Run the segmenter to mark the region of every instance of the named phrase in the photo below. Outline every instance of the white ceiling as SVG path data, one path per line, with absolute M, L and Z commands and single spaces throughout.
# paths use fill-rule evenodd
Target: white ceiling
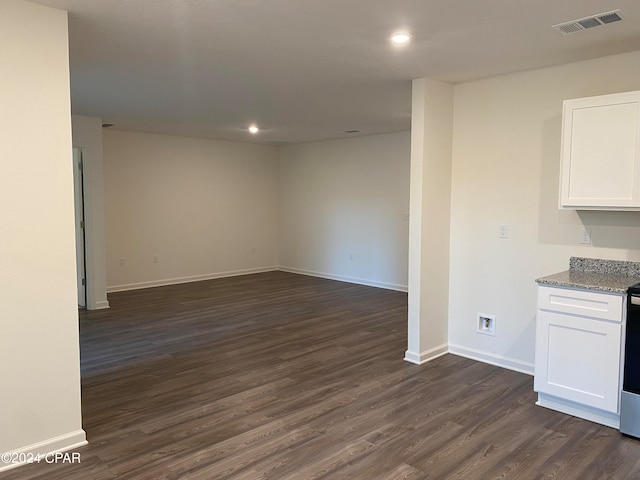
M 344 130 L 356 129 L 365 135 L 410 129 L 411 79 L 423 77 L 458 82 L 640 49 L 640 0 L 33 0 L 38 3 L 69 11 L 72 112 L 101 118 L 119 129 L 276 144 L 348 137 Z M 624 15 L 623 21 L 568 35 L 559 34 L 551 25 L 620 8 Z M 410 31 L 414 40 L 402 49 L 390 45 L 389 36 L 399 28 Z M 245 130 L 253 121 L 263 129 L 254 137 Z

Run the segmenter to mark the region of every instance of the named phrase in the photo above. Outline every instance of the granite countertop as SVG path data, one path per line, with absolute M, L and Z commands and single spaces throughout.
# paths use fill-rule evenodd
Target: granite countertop
M 636 262 L 596 259 L 580 257 L 571 257 L 569 270 L 536 279 L 537 284 L 545 285 L 578 288 L 617 293 L 626 293 L 628 287 L 640 281 L 640 262 Z

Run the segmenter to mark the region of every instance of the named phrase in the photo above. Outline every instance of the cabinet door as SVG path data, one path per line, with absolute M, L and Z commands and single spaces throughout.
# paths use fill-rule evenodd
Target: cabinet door
M 565 101 L 563 109 L 561 190 L 560 207 L 590 207 L 594 209 L 629 210 L 640 209 L 640 92 L 629 92 L 621 94 L 607 95 Z
M 534 385 L 535 390 L 611 412 L 618 413 L 620 351 L 621 341 L 621 324 L 552 312 L 539 310 L 537 315 L 535 376 Z

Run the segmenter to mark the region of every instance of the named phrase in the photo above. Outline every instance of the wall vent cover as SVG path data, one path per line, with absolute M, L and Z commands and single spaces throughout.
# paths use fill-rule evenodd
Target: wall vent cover
M 598 14 L 554 25 L 552 27 L 565 35 L 585 30 L 591 28 L 616 22 L 622 20 L 623 15 L 620 9 L 612 11 Z

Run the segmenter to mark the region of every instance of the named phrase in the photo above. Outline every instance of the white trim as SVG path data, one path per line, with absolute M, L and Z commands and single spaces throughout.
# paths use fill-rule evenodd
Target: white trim
M 419 353 L 420 354 L 406 350 L 404 360 L 408 362 L 420 365 L 435 359 L 448 353 L 449 353 L 448 344 L 443 344 L 441 345 Z
M 50 453 L 55 453 L 73 450 L 88 444 L 85 431 L 81 429 L 76 431 L 40 442 L 7 452 L 5 454 L 39 454 L 43 456 Z M 25 465 L 27 463 L 0 463 L 0 472 L 12 469 L 19 466 Z
M 109 309 L 110 307 L 109 302 L 106 300 L 102 301 L 96 302 L 93 309 L 96 310 L 105 309 Z
M 278 270 L 289 273 L 293 273 L 322 278 L 339 281 L 356 284 L 404 292 L 408 292 L 408 287 L 404 285 L 395 284 L 359 278 L 343 276 L 320 272 L 311 271 L 292 267 L 280 266 Z
M 598 409 L 582 404 L 577 403 L 542 393 L 538 393 L 538 399 L 536 405 L 551 409 L 563 413 L 598 423 L 612 428 L 619 429 L 620 421 L 619 414 L 614 413 Z
M 449 353 L 457 355 L 474 360 L 512 370 L 530 375 L 534 375 L 534 364 L 530 362 L 525 362 L 512 358 L 465 347 L 459 345 L 449 344 Z
M 238 270 L 182 277 L 158 280 L 128 284 L 111 286 L 107 286 L 107 292 L 109 293 L 132 290 L 186 283 L 236 276 L 274 271 L 278 270 L 278 266 L 270 266 L 251 269 Z

